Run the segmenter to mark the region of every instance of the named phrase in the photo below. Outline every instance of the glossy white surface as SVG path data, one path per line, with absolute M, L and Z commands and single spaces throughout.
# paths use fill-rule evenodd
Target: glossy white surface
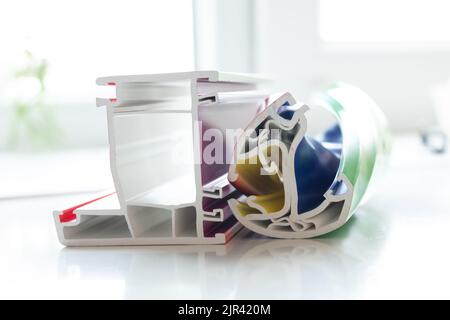
M 113 186 L 109 168 L 109 156 L 107 148 L 93 148 L 88 150 L 61 151 L 53 153 L 22 153 L 17 154 L 13 153 L 0 153 L 0 200 L 16 198 L 55 195 L 59 195 L 83 192 L 96 192 Z
M 241 298 L 261 299 L 268 298 L 450 298 L 450 184 L 450 159 L 448 154 L 444 156 L 432 155 L 420 146 L 417 138 L 401 138 L 395 143 L 391 168 L 376 195 L 340 230 L 324 237 L 308 240 L 276 240 L 257 237 L 243 230 L 226 246 L 172 246 L 150 247 L 64 248 L 57 241 L 51 211 L 86 199 L 90 195 L 80 195 L 4 200 L 0 202 L 0 298 L 181 298 L 222 298 L 226 299 Z

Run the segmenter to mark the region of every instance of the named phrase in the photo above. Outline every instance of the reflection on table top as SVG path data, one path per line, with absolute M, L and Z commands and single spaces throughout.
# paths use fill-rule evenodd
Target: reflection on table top
M 324 237 L 306 240 L 279 240 L 263 238 L 243 229 L 228 245 L 214 246 L 108 247 L 104 248 L 64 248 L 57 241 L 50 210 L 84 199 L 87 195 L 79 195 L 8 200 L 0 202 L 1 223 L 0 228 L 0 298 L 215 298 L 231 299 L 236 298 L 276 298 L 450 298 L 450 253 L 447 235 L 450 231 L 450 162 L 448 156 L 426 155 L 414 139 L 398 143 L 393 156 L 392 166 L 378 193 L 341 229 Z

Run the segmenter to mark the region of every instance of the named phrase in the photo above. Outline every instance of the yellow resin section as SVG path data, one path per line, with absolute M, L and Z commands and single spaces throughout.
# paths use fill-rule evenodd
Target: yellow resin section
M 256 207 L 263 207 L 268 214 L 280 211 L 284 207 L 285 201 L 285 193 L 280 170 L 281 156 L 276 163 L 278 169 L 269 175 L 264 169 L 258 154 L 256 154 L 237 161 L 235 169 L 235 173 L 239 176 L 232 184 L 241 192 L 249 197 L 244 201 L 240 201 L 236 208 L 242 216 L 250 214 L 261 213 Z M 261 150 L 263 155 L 268 157 L 275 151 L 281 155 L 281 150 L 276 146 L 272 145 Z

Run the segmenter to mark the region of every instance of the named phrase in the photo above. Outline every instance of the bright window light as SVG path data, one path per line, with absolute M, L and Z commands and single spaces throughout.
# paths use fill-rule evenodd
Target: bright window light
M 194 69 L 193 44 L 193 23 L 192 2 L 184 0 L 169 0 L 153 1 L 131 0 L 124 1 L 104 0 L 87 1 L 21 0 L 6 0 L 0 2 L 0 38 L 2 42 L 0 58 L 0 87 L 7 87 L 15 71 L 19 68 L 24 59 L 24 53 L 27 49 L 34 55 L 48 60 L 49 65 L 47 81 L 48 96 L 51 100 L 63 103 L 92 102 L 95 97 L 95 79 L 100 76 L 123 74 L 170 72 Z M 3 97 L 0 92 L 0 104 Z
M 321 37 L 325 42 L 334 43 L 353 43 L 360 44 L 399 43 L 427 44 L 434 43 L 450 43 L 450 1 L 441 0 L 340 0 L 320 0 L 319 9 L 319 28 Z

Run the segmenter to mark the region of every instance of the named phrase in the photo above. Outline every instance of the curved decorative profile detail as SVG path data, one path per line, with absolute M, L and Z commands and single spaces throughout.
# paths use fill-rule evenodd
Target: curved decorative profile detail
M 384 117 L 373 101 L 359 89 L 345 84 L 338 84 L 314 99 L 315 104 L 328 110 L 335 116 L 337 123 L 319 136 L 308 136 L 306 112 L 310 109 L 307 105 L 295 102 L 290 94 L 284 94 L 254 119 L 239 139 L 235 149 L 234 162 L 229 168 L 228 179 L 235 188 L 242 193 L 241 197 L 229 200 L 229 205 L 236 218 L 246 227 L 258 233 L 275 238 L 309 238 L 330 232 L 345 224 L 366 196 L 371 185 L 375 171 L 379 171 L 385 163 L 385 157 L 389 150 L 389 136 Z

